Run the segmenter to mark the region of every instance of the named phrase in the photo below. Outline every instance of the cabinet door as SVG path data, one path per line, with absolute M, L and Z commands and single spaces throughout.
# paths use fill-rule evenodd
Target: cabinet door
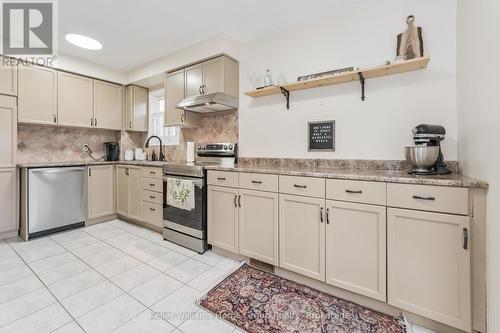
M 280 267 L 284 268 L 315 279 L 325 281 L 325 224 L 324 212 L 325 200 L 291 195 L 285 195 L 279 194 L 279 250 L 280 248 L 279 257 Z
M 133 130 L 137 131 L 146 132 L 148 131 L 148 123 L 149 117 L 148 113 L 149 107 L 149 93 L 148 89 L 142 87 L 134 86 L 133 89 Z
M 17 209 L 17 180 L 16 182 L 17 177 L 16 168 L 9 168 L 7 169 L 0 169 L 0 209 L 2 216 L 0 220 L 0 233 L 18 230 Z
M 184 111 L 175 107 L 177 103 L 183 99 L 185 95 L 184 87 L 185 79 L 184 70 L 179 70 L 179 71 L 172 73 L 168 75 L 165 81 L 165 126 L 177 126 L 182 123 Z
M 389 208 L 388 213 L 387 245 L 388 259 L 388 303 L 394 306 L 469 332 L 471 328 L 471 302 L 470 257 L 468 240 L 465 236 L 469 229 L 469 217 Z
M 239 189 L 239 222 L 238 229 L 239 237 L 238 242 L 240 254 L 268 263 L 274 265 L 278 265 L 278 194 L 276 193 Z
M 123 109 L 122 105 L 123 95 L 123 88 L 122 86 L 96 80 L 94 80 L 94 108 L 95 128 L 118 130 L 122 129 L 123 123 Z
M 88 166 L 88 218 L 95 218 L 115 214 L 114 187 L 114 165 L 104 165 L 102 166 Z
M 238 208 L 236 207 L 238 191 L 237 189 L 233 188 L 214 186 L 209 185 L 208 188 L 208 242 L 213 246 L 218 247 L 238 254 Z
M 327 201 L 326 250 L 326 283 L 386 302 L 386 207 L 335 201 Z
M 125 166 L 116 166 L 116 179 L 117 211 L 118 215 L 129 216 L 129 209 L 130 193 L 129 189 L 130 187 L 129 168 Z
M 0 167 L 11 167 L 16 165 L 17 139 L 17 118 L 16 97 L 0 95 L 0 142 L 2 143 L 0 147 Z
M 93 80 L 85 77 L 62 72 L 58 72 L 58 124 L 63 126 L 86 127 L 93 127 L 94 123 L 93 116 Z
M 0 57 L 0 94 L 3 94 L 17 96 L 17 81 L 18 75 L 17 70 L 17 66 L 10 65 L 8 58 Z
M 133 86 L 130 86 L 126 87 L 125 92 L 126 96 L 125 101 L 126 106 L 125 107 L 125 124 L 124 128 L 127 130 L 133 130 L 133 99 L 134 101 L 133 94 Z
M 22 123 L 43 124 L 57 125 L 57 71 L 42 67 L 32 66 L 19 68 L 18 77 L 19 77 L 18 86 L 18 121 Z
M 189 97 L 199 95 L 201 94 L 201 88 L 203 84 L 203 66 L 201 63 L 196 65 L 192 66 L 185 69 L 185 97 Z
M 207 94 L 220 92 L 224 92 L 224 57 L 220 57 L 204 62 L 203 65 L 203 83 L 204 87 L 202 88 L 204 93 Z
M 142 195 L 143 185 L 142 172 L 140 167 L 129 167 L 129 178 L 130 184 L 129 191 L 130 195 L 129 204 L 129 215 L 130 217 L 138 220 L 142 220 Z

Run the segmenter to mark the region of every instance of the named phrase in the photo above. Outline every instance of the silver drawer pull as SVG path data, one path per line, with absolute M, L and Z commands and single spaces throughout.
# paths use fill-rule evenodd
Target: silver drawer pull
M 308 187 L 305 185 L 300 185 L 294 184 L 294 187 L 297 188 L 301 188 L 304 189 Z
M 156 174 L 156 172 L 154 171 L 150 171 L 150 174 Z
M 149 207 L 150 211 L 155 211 L 155 209 L 154 208 L 150 208 Z
M 218 177 L 217 180 L 221 181 L 225 181 L 227 179 L 224 177 Z
M 419 200 L 434 201 L 436 200 L 435 197 L 424 197 L 415 195 L 414 194 L 413 199 Z
M 153 196 L 150 196 L 150 199 L 155 199 L 157 197 Z
M 467 250 L 468 248 L 469 237 L 468 230 L 467 228 L 463 228 L 463 249 Z
M 258 181 L 252 180 L 251 182 L 254 184 L 262 184 L 262 181 Z
M 153 187 L 156 185 L 154 184 L 150 184 L 152 183 L 148 184 Z
M 353 194 L 362 194 L 362 191 L 360 190 L 347 190 L 344 192 L 348 193 Z

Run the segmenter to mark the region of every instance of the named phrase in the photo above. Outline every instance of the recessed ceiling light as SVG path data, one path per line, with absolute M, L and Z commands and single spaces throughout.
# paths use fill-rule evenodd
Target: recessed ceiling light
M 79 47 L 92 50 L 97 50 L 102 49 L 102 44 L 98 41 L 94 39 L 80 34 L 75 34 L 71 33 L 65 35 L 65 39 L 72 44 Z

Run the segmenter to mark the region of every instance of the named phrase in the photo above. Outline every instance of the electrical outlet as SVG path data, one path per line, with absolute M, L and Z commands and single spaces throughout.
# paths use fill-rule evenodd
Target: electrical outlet
M 82 151 L 86 153 L 90 152 L 90 148 L 87 144 L 83 144 L 82 147 Z

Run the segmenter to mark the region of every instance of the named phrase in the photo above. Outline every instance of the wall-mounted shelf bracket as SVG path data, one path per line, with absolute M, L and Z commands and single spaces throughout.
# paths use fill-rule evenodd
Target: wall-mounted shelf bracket
M 280 87 L 280 89 L 282 93 L 286 99 L 286 107 L 288 111 L 290 108 L 289 97 L 290 99 L 290 92 L 286 89 L 282 87 Z
M 365 80 L 364 76 L 362 72 L 358 72 L 359 79 L 361 84 L 361 100 L 364 101 L 365 101 Z

